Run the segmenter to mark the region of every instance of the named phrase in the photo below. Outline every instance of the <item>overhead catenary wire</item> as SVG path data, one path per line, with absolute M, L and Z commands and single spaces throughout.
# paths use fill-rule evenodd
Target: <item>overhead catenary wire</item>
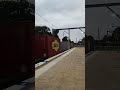
M 47 22 L 49 23 L 56 28 L 58 28 L 53 24 L 51 23 L 46 19 L 36 12 L 35 13 Z M 48 10 L 48 8 L 44 8 L 47 10 Z M 66 15 L 69 15 L 65 13 L 63 13 Z M 79 27 L 82 28 L 86 28 L 84 27 Z M 39 9 L 38 7 L 36 10 Z M 71 16 L 71 18 L 72 18 L 72 17 Z M 79 29 L 79 28 L 78 27 L 78 29 Z M 53 28 L 53 30 L 54 30 L 54 29 Z
M 120 15 L 118 14 L 112 9 L 108 6 L 106 6 L 114 15 L 120 19 Z
M 54 27 L 57 28 L 54 24 L 51 23 L 46 19 L 42 16 L 36 12 L 35 12 L 37 15 L 43 19 Z
M 56 28 L 58 28 L 53 24 L 51 23 L 46 19 L 36 12 L 35 13 L 46 21 Z M 47 10 L 49 9 L 47 8 L 43 8 Z M 68 16 L 68 14 L 64 13 L 64 14 Z M 86 27 L 82 27 L 80 28 L 84 28 Z M 39 9 L 38 7 L 36 10 Z M 71 16 L 70 18 L 72 18 Z M 78 29 L 79 29 L 79 28 L 78 27 Z

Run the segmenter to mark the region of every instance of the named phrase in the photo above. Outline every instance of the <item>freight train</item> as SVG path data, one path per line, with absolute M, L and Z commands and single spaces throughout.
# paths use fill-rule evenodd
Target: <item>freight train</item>
M 0 56 L 0 62 L 1 60 L 0 67 L 0 79 L 1 81 L 0 86 L 0 90 L 4 90 L 2 89 L 5 88 L 17 83 L 17 84 L 24 80 L 29 78 L 34 77 L 35 73 L 34 74 L 35 68 L 35 62 L 37 61 L 41 61 L 53 56 L 61 52 L 60 47 L 61 44 L 60 39 L 53 36 L 47 35 L 35 35 L 35 29 L 34 22 L 33 22 L 29 20 L 18 20 L 20 21 L 15 21 L 11 23 L 3 23 L 2 21 L 0 28 L 0 43 L 1 41 L 0 48 L 1 53 Z
M 72 42 L 67 42 L 69 41 L 65 42 L 61 42 L 59 38 L 57 37 L 55 37 L 51 35 L 52 36 L 45 34 L 47 35 L 41 35 L 37 34 L 34 36 L 33 43 L 34 41 L 33 46 L 33 57 L 35 61 L 35 63 L 42 61 L 44 61 L 46 59 L 56 55 L 64 51 L 74 47 L 74 43 Z
M 52 36 L 46 35 L 36 35 L 35 34 L 34 39 L 33 43 L 34 41 L 33 50 L 33 57 L 35 61 L 35 62 L 42 61 L 55 55 L 59 53 L 60 53 L 60 39 Z
M 8 87 L 14 85 L 20 85 L 22 81 L 35 76 L 35 70 L 34 61 L 32 55 L 32 37 L 34 32 L 34 28 L 35 16 L 33 13 L 34 13 L 34 4 L 29 3 L 27 0 L 21 1 L 23 0 L 0 0 L 0 11 L 2 12 L 0 15 L 0 90 L 3 90 Z M 14 90 L 13 88 L 12 90 Z
M 34 65 L 34 61 L 32 57 L 32 37 L 34 30 L 34 23 L 32 21 L 28 20 L 18 20 L 20 21 L 8 22 L 3 23 L 5 22 L 0 23 L 1 24 L 0 29 L 0 43 L 1 41 L 0 48 L 0 80 L 0 90 L 4 90 L 2 89 L 5 88 L 17 83 L 21 82 L 23 80 L 30 78 L 34 76 L 34 69 L 35 71 Z

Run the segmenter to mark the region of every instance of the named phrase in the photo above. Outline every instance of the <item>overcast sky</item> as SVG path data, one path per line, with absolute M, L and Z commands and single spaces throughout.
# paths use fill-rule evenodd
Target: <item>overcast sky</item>
M 98 27 L 100 31 L 100 38 L 102 39 L 104 35 L 108 34 L 107 33 L 107 30 L 114 30 L 115 28 L 116 27 L 111 27 L 112 23 L 114 25 L 120 26 L 120 19 L 113 14 L 110 10 L 105 7 L 98 7 L 94 8 L 86 8 L 86 13 L 85 11 L 86 17 L 86 33 L 87 35 L 91 35 L 94 36 L 95 39 L 98 39 Z M 92 4 L 96 4 L 109 3 L 113 3 L 120 2 L 120 0 L 86 0 L 86 3 L 87 5 Z M 112 6 L 109 8 L 112 8 L 116 13 L 120 15 L 120 6 Z
M 55 28 L 61 28 L 76 27 L 85 26 L 85 0 L 35 0 L 35 12 L 42 16 L 44 18 L 42 18 L 36 14 L 35 15 L 35 24 L 38 25 L 45 25 L 49 27 L 50 29 Z M 84 37 L 84 33 L 80 33 L 82 32 L 79 30 L 71 30 L 71 40 L 76 41 L 77 39 L 77 41 L 83 38 Z M 58 35 L 59 35 L 60 38 L 63 38 L 63 32 L 64 32 L 64 36 L 68 36 L 67 31 L 65 33 L 64 31 L 60 31 Z M 45 18 L 46 20 L 42 19 Z M 85 31 L 85 29 L 82 30 Z M 51 25 L 52 24 L 54 25 Z

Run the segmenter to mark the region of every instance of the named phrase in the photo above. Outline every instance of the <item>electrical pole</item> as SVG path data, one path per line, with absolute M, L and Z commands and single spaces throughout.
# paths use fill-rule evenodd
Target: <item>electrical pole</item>
M 76 39 L 76 44 L 77 42 L 77 37 Z
M 69 50 L 71 45 L 70 38 L 70 29 L 68 29 L 69 35 Z
M 69 35 L 69 42 L 70 40 L 70 29 L 68 29 Z

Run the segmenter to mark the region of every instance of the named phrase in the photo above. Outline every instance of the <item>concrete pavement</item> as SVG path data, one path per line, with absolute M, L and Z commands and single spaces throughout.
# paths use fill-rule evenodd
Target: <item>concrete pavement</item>
M 85 90 L 85 52 L 84 48 L 75 48 L 74 50 L 64 57 L 60 58 L 63 59 L 58 62 L 48 70 L 42 74 L 39 75 L 41 76 L 37 76 L 37 79 L 35 81 L 35 90 Z M 53 61 L 55 61 L 54 59 Z
M 120 52 L 116 51 L 97 51 L 92 54 L 86 57 L 85 73 L 85 77 L 86 81 L 85 79 L 86 90 L 120 90 Z

